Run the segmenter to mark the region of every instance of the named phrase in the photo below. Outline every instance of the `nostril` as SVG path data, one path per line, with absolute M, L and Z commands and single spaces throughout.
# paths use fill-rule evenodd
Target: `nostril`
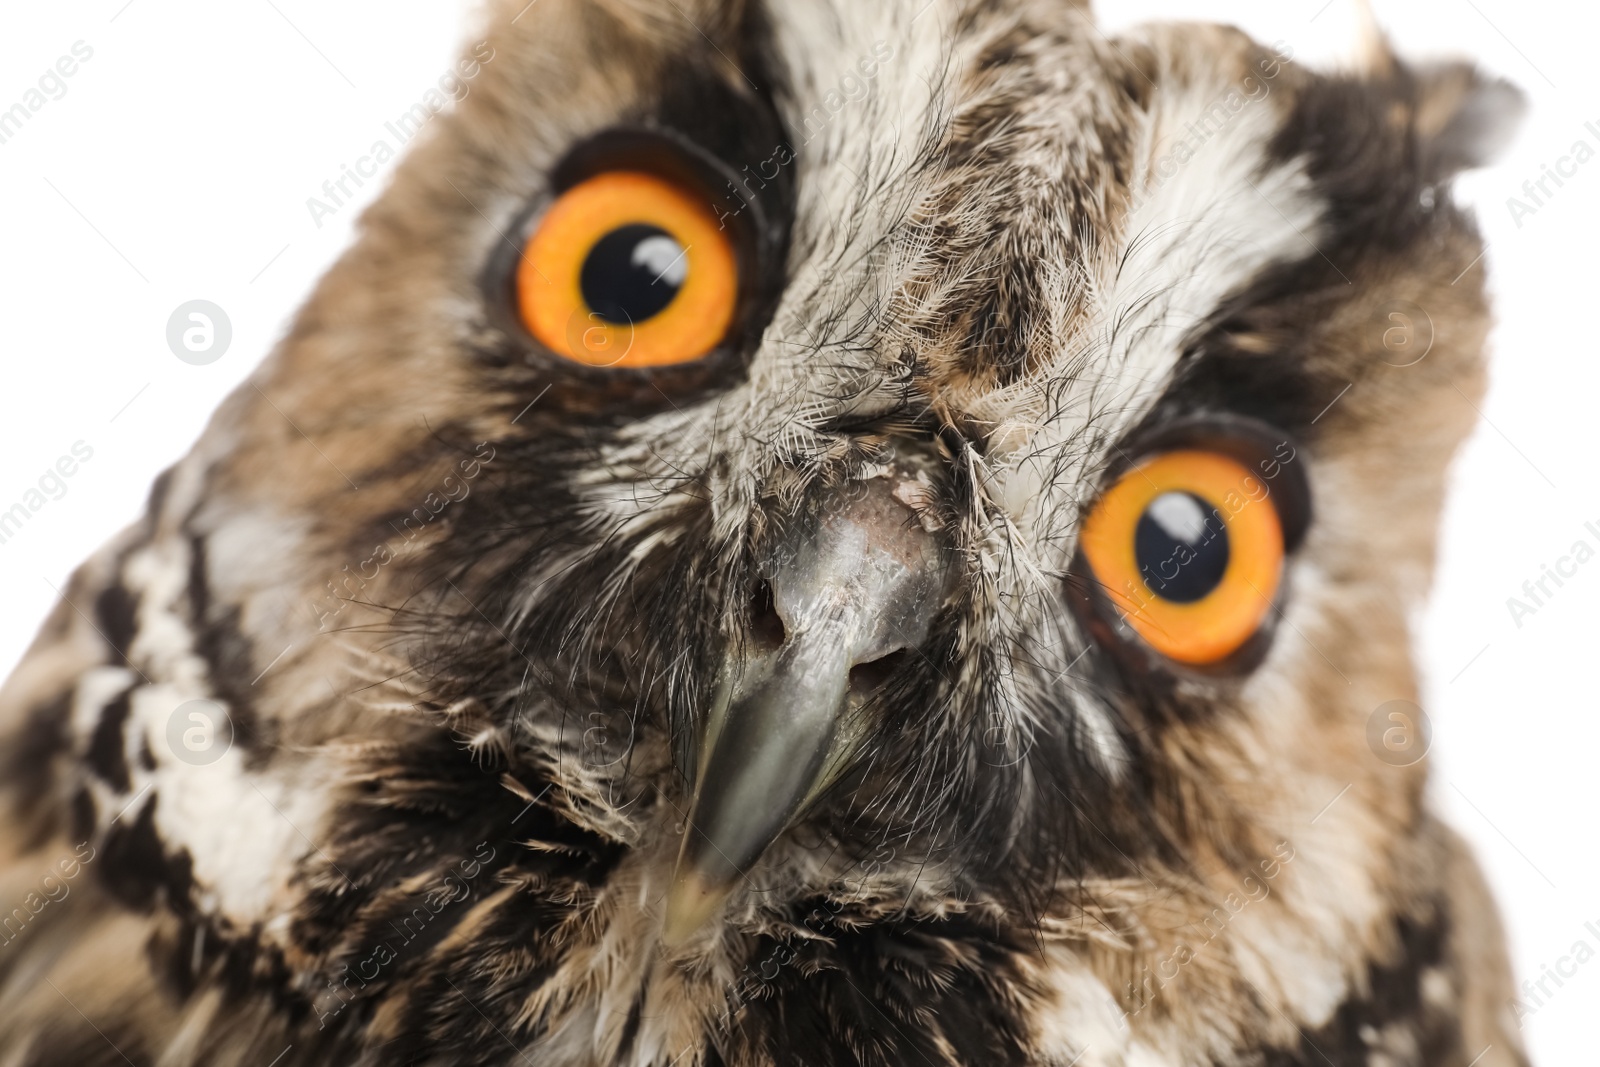
M 864 700 L 881 688 L 906 659 L 909 653 L 904 649 L 899 649 L 877 659 L 854 666 L 848 673 L 850 696 L 856 700 Z
M 763 579 L 757 582 L 752 592 L 750 607 L 750 631 L 752 642 L 759 651 L 774 651 L 781 647 L 786 637 L 786 629 L 782 620 L 776 611 L 772 587 L 769 581 Z

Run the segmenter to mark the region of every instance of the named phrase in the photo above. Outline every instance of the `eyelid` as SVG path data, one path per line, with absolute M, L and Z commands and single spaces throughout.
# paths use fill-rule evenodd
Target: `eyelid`
M 1228 412 L 1207 412 L 1152 415 L 1144 427 L 1133 432 L 1111 452 L 1114 458 L 1102 479 L 1106 486 L 1148 456 L 1181 448 L 1203 449 L 1228 456 L 1250 469 L 1275 498 L 1283 525 L 1286 553 L 1297 551 L 1314 518 L 1311 494 L 1312 457 L 1304 442 L 1280 427 L 1259 418 Z

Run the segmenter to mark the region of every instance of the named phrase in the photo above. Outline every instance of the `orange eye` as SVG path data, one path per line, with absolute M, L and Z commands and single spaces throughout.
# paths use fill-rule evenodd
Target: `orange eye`
M 738 260 L 729 238 L 703 200 L 684 188 L 644 172 L 612 171 L 587 179 L 561 195 L 545 213 L 526 246 L 516 271 L 516 303 L 525 326 L 547 349 L 580 363 L 604 367 L 650 367 L 689 362 L 709 354 L 727 334 L 738 298 Z
M 1097 502 L 1082 528 L 1081 547 L 1095 578 L 1125 622 L 1156 651 L 1182 664 L 1215 665 L 1243 647 L 1260 628 L 1278 593 L 1285 552 L 1283 526 L 1266 484 L 1252 470 L 1226 455 L 1200 450 L 1176 450 L 1147 459 L 1123 475 Z

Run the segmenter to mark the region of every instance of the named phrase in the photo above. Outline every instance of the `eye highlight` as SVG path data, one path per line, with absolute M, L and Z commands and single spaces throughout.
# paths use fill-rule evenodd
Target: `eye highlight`
M 1080 549 L 1095 581 L 1120 618 L 1152 649 L 1179 663 L 1198 666 L 1216 665 L 1244 647 L 1262 626 L 1277 597 L 1284 565 L 1285 535 L 1279 512 L 1265 482 L 1249 467 L 1228 455 L 1199 449 L 1180 449 L 1160 454 L 1136 464 L 1103 493 L 1084 522 Z
M 696 361 L 712 352 L 728 333 L 739 299 L 739 264 L 734 247 L 707 204 L 688 189 L 643 171 L 617 170 L 595 175 L 567 190 L 543 213 L 515 269 L 516 306 L 525 327 L 546 349 L 579 363 L 601 367 L 655 367 Z

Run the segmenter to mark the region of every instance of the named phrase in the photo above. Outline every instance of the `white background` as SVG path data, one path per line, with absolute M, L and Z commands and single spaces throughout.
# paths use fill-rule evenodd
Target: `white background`
M 448 69 L 471 24 L 463 3 L 408 0 L 86 0 L 82 3 L 13 5 L 0 45 L 0 111 L 14 103 L 79 40 L 95 53 L 15 138 L 0 146 L 0 330 L 5 354 L 0 369 L 0 512 L 14 504 L 80 439 L 94 456 L 0 553 L 0 673 L 11 668 L 72 567 L 139 512 L 151 477 L 187 450 L 215 405 L 271 346 L 316 278 L 348 242 L 355 206 L 315 227 L 305 202 L 358 157 Z M 1593 777 L 1600 726 L 1595 689 L 1600 559 L 1579 570 L 1544 607 L 1515 626 L 1505 602 L 1581 538 L 1600 548 L 1600 489 L 1593 474 L 1597 385 L 1593 256 L 1600 227 L 1600 159 L 1588 164 L 1535 214 L 1514 222 L 1505 201 L 1582 138 L 1600 150 L 1600 67 L 1593 59 L 1600 23 L 1592 6 L 1541 0 L 1379 0 L 1378 18 L 1407 56 L 1470 55 L 1527 90 L 1533 111 L 1504 163 L 1459 182 L 1458 199 L 1476 205 L 1491 248 L 1485 260 L 1500 313 L 1486 416 L 1455 469 L 1436 596 L 1418 625 L 1434 739 L 1434 799 L 1477 848 L 1506 912 L 1520 978 L 1538 978 L 1583 940 L 1600 951 L 1600 908 Z M 1099 4 L 1111 27 L 1160 16 L 1235 21 L 1265 42 L 1286 41 L 1298 60 L 1325 65 L 1349 53 L 1355 22 L 1345 0 L 1130 0 Z M 1585 965 L 1526 1019 L 1525 1035 L 1539 1064 L 1594 1063 L 1600 958 Z M 233 347 L 218 363 L 196 367 L 177 361 L 165 344 L 166 319 L 179 304 L 198 297 L 219 303 L 233 320 Z

